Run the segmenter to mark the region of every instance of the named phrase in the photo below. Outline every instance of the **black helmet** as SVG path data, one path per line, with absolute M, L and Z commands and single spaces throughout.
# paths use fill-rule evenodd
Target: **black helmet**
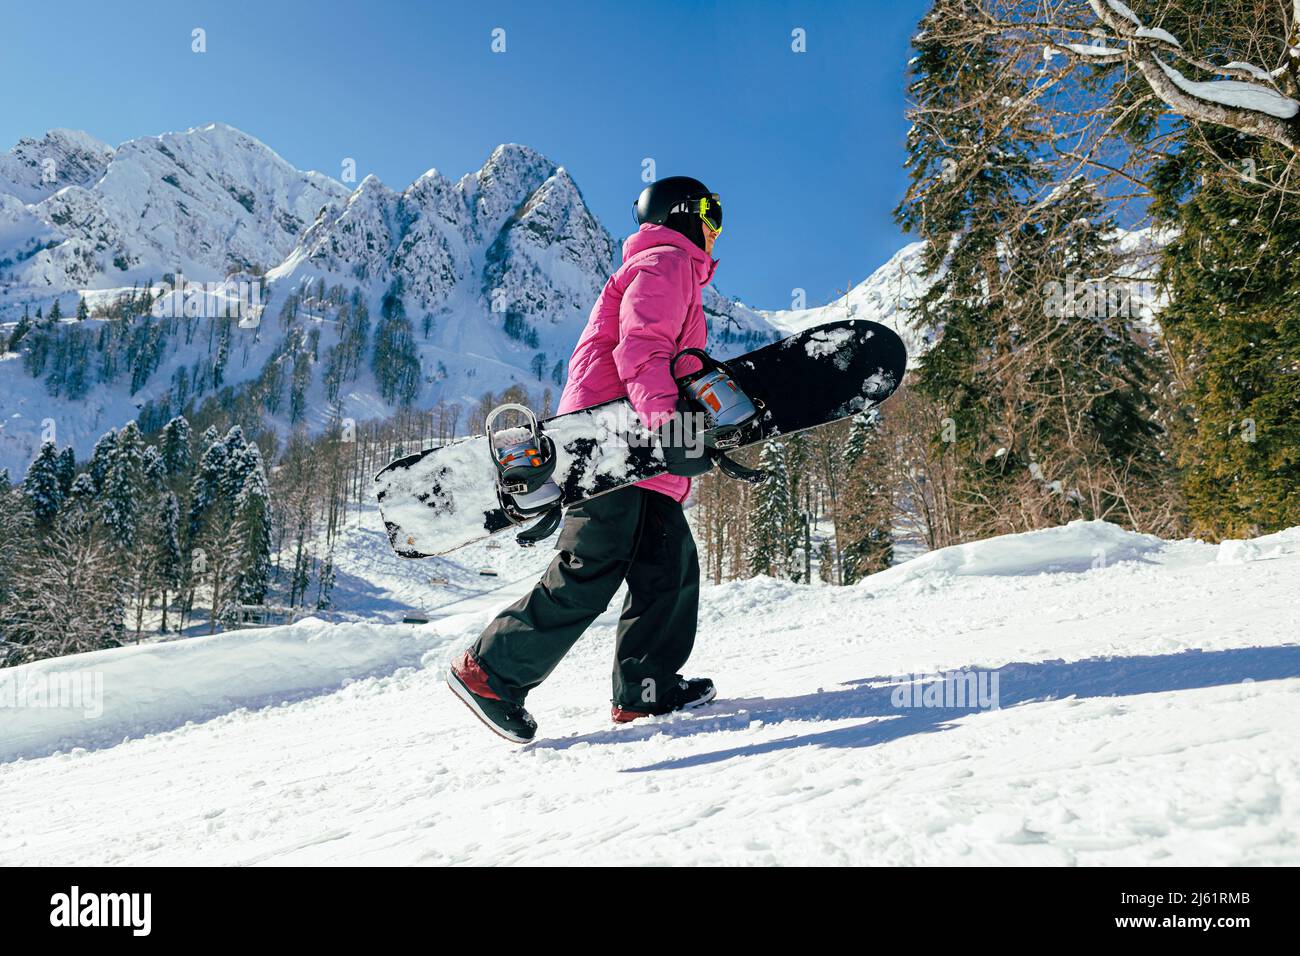
M 686 208 L 690 200 L 709 199 L 717 219 L 717 226 L 721 228 L 721 208 L 716 196 L 702 182 L 689 177 L 675 176 L 665 178 L 652 183 L 644 189 L 634 204 L 636 221 L 639 225 L 649 223 L 666 226 L 685 235 L 703 250 L 705 245 L 700 215 L 696 211 Z

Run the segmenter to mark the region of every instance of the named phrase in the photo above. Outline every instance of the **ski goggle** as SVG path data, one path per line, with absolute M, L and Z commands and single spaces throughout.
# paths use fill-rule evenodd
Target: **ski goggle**
M 710 195 L 690 199 L 673 208 L 671 212 L 685 212 L 697 214 L 712 231 L 720 233 L 722 229 L 722 208 L 717 194 Z

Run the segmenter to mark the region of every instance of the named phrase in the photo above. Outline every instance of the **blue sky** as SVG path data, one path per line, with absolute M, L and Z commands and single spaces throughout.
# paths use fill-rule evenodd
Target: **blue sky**
M 350 3 L 64 3 L 6 4 L 0 46 L 0 149 L 56 126 L 83 129 L 111 143 L 221 120 L 257 136 L 295 165 L 339 177 L 345 156 L 399 190 L 431 166 L 454 178 L 479 167 L 497 143 L 528 143 L 571 171 L 592 208 L 617 238 L 628 234 L 644 158 L 654 158 L 659 177 L 683 173 L 703 180 L 723 196 L 727 226 L 718 246 L 718 288 L 761 308 L 789 308 L 792 288 L 804 288 L 810 305 L 822 303 L 871 272 L 905 241 L 889 217 L 904 188 L 904 75 L 909 38 L 927 5 L 923 0 L 833 0 L 718 2 L 395 3 L 378 0 Z M 207 53 L 191 52 L 191 30 L 206 30 Z M 807 53 L 793 53 L 791 30 L 806 30 Z M 505 53 L 491 50 L 493 29 L 505 30 Z

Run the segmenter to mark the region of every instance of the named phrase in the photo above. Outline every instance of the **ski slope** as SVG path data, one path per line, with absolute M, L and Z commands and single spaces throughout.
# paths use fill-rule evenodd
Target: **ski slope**
M 1166 542 L 1099 523 L 1077 524 L 932 552 L 850 587 L 803 586 L 766 578 L 705 587 L 692 673 L 714 676 L 721 698 L 700 711 L 617 728 L 608 722 L 608 679 L 617 609 L 604 615 L 528 702 L 541 727 L 537 742 L 518 749 L 489 734 L 443 686 L 439 672 L 499 608 L 525 590 L 550 553 L 513 549 L 467 554 L 460 565 L 390 560 L 367 530 L 357 531 L 342 588 L 354 604 L 353 618 L 117 649 L 0 671 L 10 686 L 50 687 L 60 674 L 101 675 L 100 715 L 53 707 L 0 708 L 0 864 L 1082 864 L 1300 864 L 1300 600 L 1300 528 L 1245 543 Z M 905 677 L 994 668 L 998 707 L 896 706 Z M 484 592 L 476 568 L 495 561 L 502 586 Z M 426 599 L 427 625 L 391 623 Z M 426 574 L 448 574 L 447 588 L 421 586 Z

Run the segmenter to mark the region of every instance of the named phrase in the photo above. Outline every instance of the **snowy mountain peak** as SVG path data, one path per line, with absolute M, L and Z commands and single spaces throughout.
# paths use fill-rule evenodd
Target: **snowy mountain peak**
M 24 138 L 0 157 L 0 193 L 15 196 L 26 204 L 38 202 L 69 185 L 89 186 L 102 176 L 114 154 L 111 146 L 82 131 L 57 128 L 49 131 L 38 139 Z
M 0 307 L 16 308 L 41 296 L 78 289 L 127 287 L 178 269 L 194 279 L 212 280 L 253 268 L 267 269 L 282 261 L 323 206 L 346 199 L 346 188 L 321 174 L 300 172 L 256 138 L 223 124 L 211 124 L 183 132 L 130 140 L 113 150 L 82 134 L 51 134 L 7 158 L 10 175 L 0 178 L 0 188 L 27 205 L 23 208 L 7 202 L 0 210 L 0 262 L 7 268 Z M 61 186 L 39 189 L 25 180 L 13 185 L 14 162 L 25 163 L 42 150 L 61 150 Z
M 865 319 L 882 323 L 900 334 L 907 346 L 910 363 L 913 367 L 932 343 L 931 334 L 912 325 L 910 310 L 930 286 L 930 280 L 922 270 L 925 242 L 913 242 L 904 246 L 867 278 L 854 285 L 836 300 L 824 306 L 763 312 L 764 316 L 786 336 L 831 321 L 849 318 Z
M 61 127 L 57 127 L 48 131 L 45 135 L 46 139 L 60 141 L 71 147 L 90 153 L 112 155 L 113 149 L 111 145 L 84 131 Z
M 458 184 L 470 205 L 477 235 L 481 238 L 490 238 L 500 229 L 507 217 L 515 212 L 541 184 L 555 173 L 556 165 L 536 151 L 517 144 L 503 144 L 495 149 L 481 169 L 465 177 Z

